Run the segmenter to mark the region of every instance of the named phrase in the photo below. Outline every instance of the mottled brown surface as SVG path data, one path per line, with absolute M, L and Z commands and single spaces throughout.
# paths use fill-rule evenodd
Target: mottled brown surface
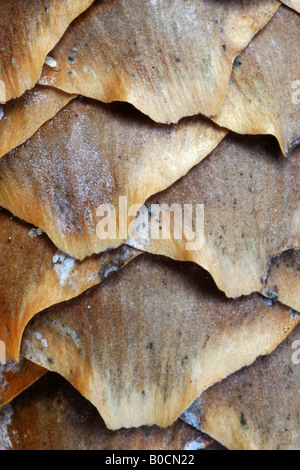
M 235 300 L 229 300 L 216 287 L 209 275 L 197 265 L 175 262 L 165 258 L 142 254 L 99 286 L 84 293 L 77 299 L 55 306 L 35 317 L 25 331 L 22 347 L 22 355 L 43 366 L 64 376 L 88 399 L 96 406 L 110 429 L 157 424 L 161 426 L 171 425 L 186 408 L 208 387 L 244 366 L 252 363 L 259 355 L 270 353 L 300 321 L 300 317 L 291 315 L 290 309 L 279 304 L 268 306 L 266 300 L 258 294 Z
M 201 429 L 217 439 L 230 449 L 239 450 L 300 450 L 300 396 L 299 392 L 300 378 L 300 364 L 294 364 L 292 360 L 293 353 L 300 363 L 300 353 L 296 354 L 296 347 L 300 352 L 300 330 L 299 325 L 290 336 L 269 356 L 258 359 L 253 365 L 234 374 L 219 384 L 215 385 L 203 394 L 198 405 L 201 419 Z M 297 341 L 297 345 L 293 344 Z
M 9 405 L 0 410 L 0 450 L 183 450 L 188 446 L 192 444 L 200 449 L 210 444 L 211 439 L 179 420 L 166 430 L 156 427 L 125 430 L 123 429 L 116 432 L 109 431 L 95 408 L 86 400 L 69 384 L 56 374 L 47 374 L 45 377 L 17 398 Z
M 92 100 L 77 99 L 70 103 L 50 121 L 43 125 L 27 143 L 13 150 L 5 157 L 0 160 L 0 204 L 22 219 L 44 229 L 56 246 L 78 259 L 118 246 L 128 238 L 126 232 L 124 238 L 120 239 L 118 227 L 116 238 L 103 240 L 97 236 L 96 227 L 100 219 L 96 214 L 99 204 L 112 204 L 117 210 L 119 203 L 119 196 L 127 196 L 129 208 L 133 203 L 138 205 L 131 215 L 134 217 L 139 207 L 151 195 L 164 189 L 186 173 L 190 168 L 209 154 L 227 133 L 203 117 L 188 118 L 175 125 L 169 126 L 156 124 L 129 105 L 122 104 L 104 105 Z
M 300 102 L 299 98 L 300 83 L 299 79 L 300 75 L 299 47 L 300 41 L 300 15 L 287 8 L 282 6 L 263 30 L 259 32 L 247 48 L 235 62 L 229 84 L 228 92 L 220 112 L 212 119 L 220 125 L 242 134 L 273 134 L 278 140 L 284 153 L 287 157 L 296 145 L 300 143 Z
M 47 370 L 31 362 L 24 358 L 20 358 L 20 361 L 17 363 L 9 359 L 8 358 L 5 365 L 0 365 L 0 408 L 4 406 L 14 399 L 14 398 L 31 385 L 43 375 L 47 372 Z M 0 438 L 0 450 L 1 448 L 1 437 Z M 0 422 L 1 424 L 1 417 Z M 0 435 L 1 436 L 1 430 Z
M 93 7 L 69 28 L 62 40 L 51 53 L 58 65 L 58 73 L 46 66 L 39 83 L 57 87 L 67 92 L 80 94 L 106 102 L 117 101 L 127 101 L 157 122 L 177 122 L 180 118 L 200 113 L 210 116 L 218 112 L 226 92 L 234 58 L 245 48 L 255 34 L 267 23 L 281 4 L 275 0 L 244 0 L 237 2 L 233 0 L 220 1 L 204 0 L 110 0 Z
M 208 447 L 207 446 L 205 450 L 210 451 L 223 451 L 227 450 L 227 449 L 216 441 L 213 441 L 212 444 L 211 443 Z
M 71 100 L 74 96 L 51 88 L 37 86 L 18 99 L 12 100 L 8 103 L 0 107 L 0 157 L 4 156 L 8 152 L 24 142 L 34 134 L 44 123 L 50 119 Z
M 0 2 L 0 103 L 6 102 L 13 98 L 17 98 L 34 86 L 40 75 L 43 64 L 48 52 L 54 47 L 72 21 L 92 4 L 94 0 L 6 0 Z
M 278 298 L 281 302 L 295 310 L 300 312 L 300 250 L 289 250 L 274 258 L 270 263 L 267 276 L 263 287 L 261 291 L 263 294 L 272 299 Z
M 300 15 L 300 1 L 298 0 L 281 0 L 282 2 L 283 3 L 297 11 Z
M 7 356 L 18 359 L 21 339 L 25 327 L 29 320 L 38 312 L 54 304 L 77 296 L 85 290 L 97 284 L 110 273 L 120 268 L 135 256 L 135 252 L 124 246 L 105 254 L 88 258 L 82 262 L 78 262 L 59 251 L 48 238 L 45 234 L 37 235 L 33 227 L 13 217 L 5 211 L 0 211 L 0 339 L 6 343 Z
M 183 204 L 204 204 L 205 216 L 204 246 L 200 250 L 186 250 L 186 239 L 178 240 L 154 240 L 134 243 L 138 247 L 151 252 L 165 255 L 175 259 L 195 261 L 211 273 L 219 288 L 231 298 L 261 290 L 265 277 L 269 260 L 284 251 L 290 249 L 298 249 L 300 245 L 300 146 L 295 151 L 290 159 L 283 158 L 276 141 L 271 137 L 250 137 L 229 135 L 221 143 L 207 158 L 189 172 L 186 176 L 162 193 L 151 198 L 147 205 L 154 203 L 165 203 L 170 205 L 176 202 Z M 161 224 L 161 214 L 158 220 L 152 219 L 154 225 Z

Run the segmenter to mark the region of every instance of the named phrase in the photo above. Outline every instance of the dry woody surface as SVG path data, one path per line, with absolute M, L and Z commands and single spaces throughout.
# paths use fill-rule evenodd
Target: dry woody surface
M 0 450 L 122 450 L 133 451 L 276 450 L 300 450 L 300 0 L 287 0 L 0 0 Z

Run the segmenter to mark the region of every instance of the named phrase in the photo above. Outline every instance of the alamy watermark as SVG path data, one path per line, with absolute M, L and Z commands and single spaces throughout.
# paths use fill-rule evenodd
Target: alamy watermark
M 292 83 L 292 89 L 295 90 L 292 94 L 292 103 L 295 105 L 299 105 L 300 103 L 300 80 L 297 80 Z
M 292 349 L 293 349 L 297 350 L 293 353 L 292 357 L 292 361 L 294 365 L 300 365 L 300 340 L 295 340 L 292 345 Z
M 98 207 L 96 214 L 100 219 L 97 225 L 96 232 L 99 239 L 104 240 L 117 240 L 115 239 L 125 240 L 129 239 L 138 243 L 149 243 L 153 240 L 172 240 L 184 240 L 186 250 L 198 250 L 202 248 L 204 243 L 204 204 L 187 204 L 183 205 L 174 203 L 170 206 L 167 204 L 152 204 L 148 207 L 142 204 L 135 204 L 128 207 L 127 196 L 120 196 L 119 200 L 118 209 L 110 204 L 103 204 Z
M 0 82 L 0 103 L 5 103 L 6 99 L 6 88 L 5 84 L 1 79 Z
M 5 365 L 6 363 L 6 346 L 4 342 L 0 340 L 0 365 Z

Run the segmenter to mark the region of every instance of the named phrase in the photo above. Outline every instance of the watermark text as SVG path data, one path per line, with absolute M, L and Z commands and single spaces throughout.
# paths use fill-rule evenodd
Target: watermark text
M 292 361 L 294 365 L 300 365 L 300 340 L 293 341 L 292 348 L 296 350 L 293 354 L 292 357 Z
M 300 80 L 297 80 L 292 83 L 292 89 L 295 90 L 292 94 L 292 103 L 295 105 L 299 105 L 300 103 Z
M 128 207 L 127 196 L 120 196 L 119 199 L 118 209 L 110 204 L 103 204 L 98 207 L 96 215 L 101 219 L 97 225 L 96 232 L 99 239 L 104 240 L 114 240 L 118 239 L 125 240 L 129 239 L 139 243 L 149 243 L 153 240 L 184 240 L 186 250 L 198 250 L 202 248 L 204 243 L 204 204 L 185 204 L 183 205 L 175 203 L 170 206 L 167 204 L 152 204 L 148 207 L 142 204 L 135 204 Z
M 1 365 L 5 365 L 6 363 L 6 346 L 4 342 L 0 340 L 0 363 Z

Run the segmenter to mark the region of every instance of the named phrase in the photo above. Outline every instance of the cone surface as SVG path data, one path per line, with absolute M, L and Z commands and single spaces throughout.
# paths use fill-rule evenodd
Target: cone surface
M 250 364 L 261 354 L 269 354 L 300 321 L 300 317 L 291 315 L 290 309 L 279 304 L 271 306 L 258 294 L 233 301 L 226 298 L 202 269 L 192 264 L 175 262 L 167 259 L 143 254 L 97 287 L 84 293 L 81 297 L 53 307 L 35 317 L 25 331 L 21 354 L 36 363 L 62 375 L 96 406 L 107 425 L 111 429 L 157 424 L 164 427 L 173 423 L 179 416 L 206 388 L 244 366 Z M 42 345 L 46 340 L 47 348 Z
M 185 456 L 199 449 L 218 450 L 282 449 L 300 450 L 299 382 L 300 342 L 300 91 L 300 0 L 29 0 L 0 0 L 0 450 L 168 450 L 182 450 Z

